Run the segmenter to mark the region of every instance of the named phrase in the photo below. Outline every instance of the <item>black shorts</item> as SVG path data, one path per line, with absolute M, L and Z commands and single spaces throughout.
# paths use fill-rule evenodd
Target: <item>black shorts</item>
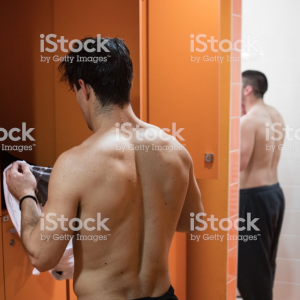
M 238 287 L 242 297 L 245 300 L 271 300 L 273 296 L 272 293 L 276 264 L 276 257 L 280 233 L 283 220 L 285 202 L 283 193 L 279 183 L 273 185 L 240 190 L 240 200 L 239 217 L 247 220 L 247 214 L 251 213 L 251 220 L 259 218 L 255 225 L 259 228 L 260 232 L 250 226 L 251 230 L 239 231 L 238 266 Z M 238 225 L 247 227 L 247 222 L 242 222 Z
M 171 285 L 169 289 L 164 295 L 163 295 L 159 297 L 147 297 L 136 299 L 133 300 L 177 300 L 179 299 L 175 296 L 174 291 L 174 289 Z

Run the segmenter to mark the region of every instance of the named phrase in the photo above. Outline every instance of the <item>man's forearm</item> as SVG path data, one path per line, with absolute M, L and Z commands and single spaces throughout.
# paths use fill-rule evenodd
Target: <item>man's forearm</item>
M 37 206 L 34 200 L 30 198 L 25 198 L 27 199 L 24 199 L 21 205 L 21 240 L 24 248 L 29 258 L 33 258 L 36 256 L 37 246 L 34 240 L 35 237 L 32 234 L 34 230 L 38 224 L 40 218 L 40 214 L 37 208 Z

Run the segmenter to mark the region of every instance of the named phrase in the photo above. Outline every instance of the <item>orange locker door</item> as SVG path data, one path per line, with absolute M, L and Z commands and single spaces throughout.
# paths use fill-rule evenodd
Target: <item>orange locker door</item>
M 5 290 L 5 298 L 0 298 L 7 300 L 57 300 L 67 300 L 66 295 L 66 281 L 55 281 L 48 272 L 42 273 L 40 275 L 36 276 L 32 274 L 33 268 L 26 255 L 23 248 L 19 237 L 17 233 L 14 233 L 14 227 L 8 216 L 2 216 L 3 236 L 3 250 L 5 259 L 4 262 Z
M 69 299 L 67 300 L 77 300 L 77 298 L 73 290 L 73 280 L 69 280 L 68 288 L 69 292 Z
M 147 47 L 148 57 L 147 64 L 148 100 L 148 121 L 160 127 L 169 129 L 171 134 L 177 132 L 183 140 L 179 140 L 190 152 L 194 162 L 196 178 L 201 179 L 218 179 L 219 168 L 218 166 L 219 146 L 219 57 L 217 44 L 212 48 L 209 41 L 212 35 L 216 41 L 219 37 L 220 11 L 220 5 L 218 0 L 203 1 L 195 0 L 162 0 L 145 1 L 141 3 L 143 17 L 147 16 L 147 22 L 142 21 L 142 26 L 147 26 L 146 31 L 142 29 L 142 34 L 146 32 L 147 39 L 141 39 L 142 42 L 146 40 L 141 52 L 146 53 L 143 48 Z M 214 162 L 205 164 L 205 153 L 214 155 Z M 203 45 L 204 41 L 207 45 L 207 50 Z M 146 8 L 147 14 L 143 13 Z M 142 77 L 145 72 L 141 71 Z M 144 83 L 142 79 L 142 88 Z

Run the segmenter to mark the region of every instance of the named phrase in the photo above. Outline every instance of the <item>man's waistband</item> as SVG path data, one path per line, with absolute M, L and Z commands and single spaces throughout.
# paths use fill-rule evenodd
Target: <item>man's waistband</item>
M 276 183 L 276 184 L 264 186 L 251 188 L 241 189 L 240 188 L 240 193 L 241 195 L 259 193 L 269 191 L 275 190 L 280 188 L 280 184 L 278 183 Z

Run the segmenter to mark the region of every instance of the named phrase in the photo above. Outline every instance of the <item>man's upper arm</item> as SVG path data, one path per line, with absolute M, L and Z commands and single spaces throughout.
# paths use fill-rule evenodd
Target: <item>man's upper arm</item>
M 244 115 L 241 119 L 241 142 L 240 167 L 240 171 L 242 171 L 247 167 L 252 155 L 254 149 L 255 141 L 255 131 L 256 133 L 255 121 L 254 117 L 249 117 L 251 116 Z
M 178 222 L 177 229 L 176 231 L 183 232 L 190 232 L 190 214 L 192 213 L 197 214 L 204 211 L 203 206 L 201 200 L 201 195 L 194 173 L 193 163 L 191 157 L 190 159 L 189 180 L 187 192 L 184 204 L 182 210 L 180 218 Z
M 44 207 L 42 216 L 33 232 L 33 241 L 37 242 L 38 249 L 36 260 L 37 267 L 41 267 L 38 269 L 47 270 L 52 268 L 58 263 L 62 256 L 69 241 L 68 239 L 56 239 L 56 237 L 73 234 L 73 230 L 69 229 L 69 221 L 77 216 L 78 207 L 80 199 L 80 170 L 76 164 L 76 160 L 73 154 L 69 151 L 60 156 L 55 164 L 51 174 L 48 190 L 48 199 Z M 49 237 L 49 241 L 42 241 L 41 239 L 42 235 Z M 65 218 L 64 224 L 61 223 L 61 217 Z M 40 225 L 42 221 L 43 226 Z

